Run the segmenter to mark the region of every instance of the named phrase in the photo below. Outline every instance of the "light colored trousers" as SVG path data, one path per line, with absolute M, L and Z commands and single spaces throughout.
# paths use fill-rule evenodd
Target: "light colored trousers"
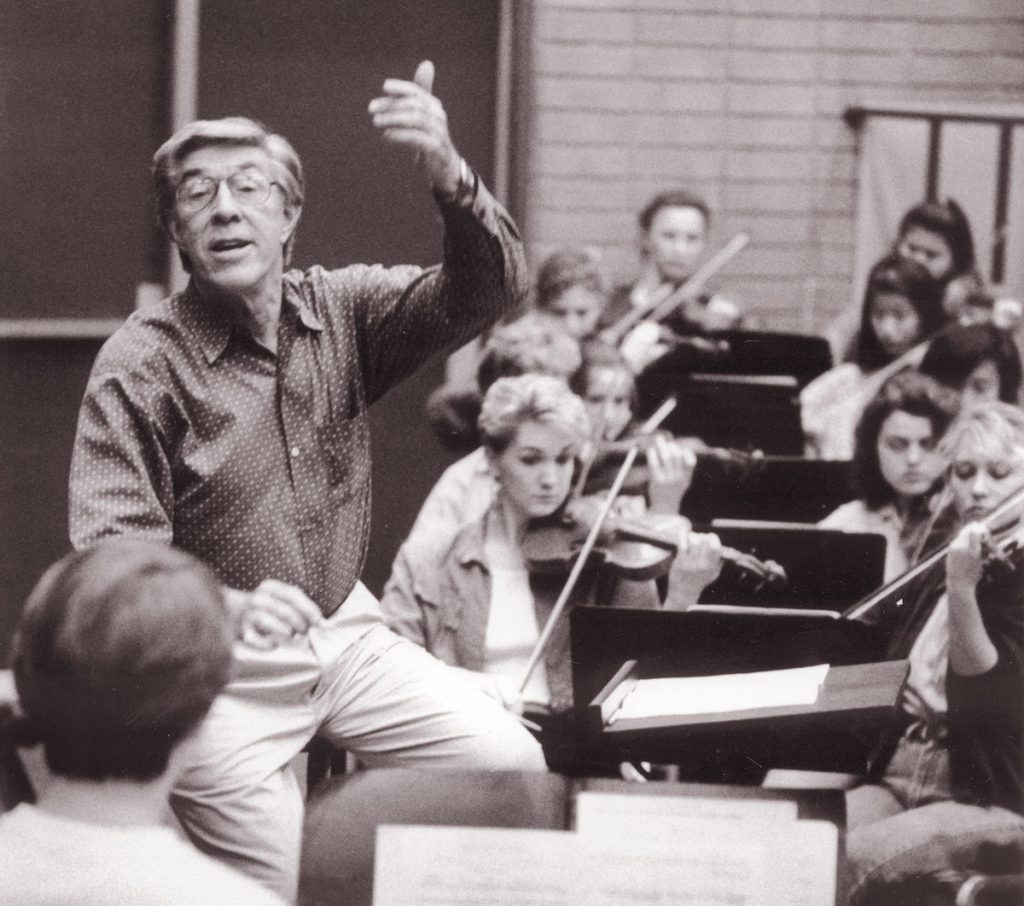
M 302 792 L 289 763 L 315 735 L 353 753 L 368 767 L 392 765 L 544 771 L 546 765 L 539 745 L 512 715 L 419 647 L 366 616 L 365 598 L 372 598 L 361 584 L 354 592 L 357 617 L 344 616 L 345 607 L 305 636 L 267 652 L 236 646 L 235 678 L 214 704 L 209 716 L 186 749 L 185 768 L 171 797 L 174 810 L 190 838 L 201 850 L 258 880 L 292 903 L 296 897 L 304 805 Z

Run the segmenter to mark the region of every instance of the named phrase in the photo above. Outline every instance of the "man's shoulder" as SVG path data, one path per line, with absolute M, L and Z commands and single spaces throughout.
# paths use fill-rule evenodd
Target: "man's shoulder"
M 132 312 L 104 343 L 96 360 L 98 368 L 111 367 L 141 366 L 145 363 L 162 360 L 169 349 L 186 342 L 187 327 L 176 295 L 157 302 L 150 303 Z

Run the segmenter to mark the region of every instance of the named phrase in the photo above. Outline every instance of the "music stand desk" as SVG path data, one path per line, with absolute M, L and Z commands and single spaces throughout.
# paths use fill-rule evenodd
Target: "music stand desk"
M 609 720 L 636 679 L 637 660 L 626 662 L 588 706 L 587 721 L 589 731 L 609 739 L 624 740 L 635 735 L 684 737 L 695 733 L 737 730 L 821 728 L 830 724 L 849 728 L 884 720 L 893 714 L 908 673 L 908 661 L 901 660 L 831 667 L 816 701 L 812 704 L 762 708 L 724 713 L 615 719 L 609 725 Z

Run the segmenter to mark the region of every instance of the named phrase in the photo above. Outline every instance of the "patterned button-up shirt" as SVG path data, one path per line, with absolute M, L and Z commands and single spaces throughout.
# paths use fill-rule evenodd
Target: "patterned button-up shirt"
M 276 356 L 231 325 L 190 286 L 184 292 L 134 313 L 103 347 L 94 365 L 81 410 L 70 476 L 70 528 L 72 544 L 81 548 L 113 535 L 140 535 L 177 545 L 207 561 L 228 586 L 249 590 L 269 576 L 301 587 L 327 615 L 338 609 L 358 580 L 366 556 L 370 491 L 368 406 L 434 354 L 462 343 L 521 301 L 527 289 L 521 239 L 508 216 L 479 182 L 475 196 L 466 205 L 440 204 L 445 226 L 444 264 L 433 268 L 354 266 L 330 272 L 318 267 L 285 274 Z

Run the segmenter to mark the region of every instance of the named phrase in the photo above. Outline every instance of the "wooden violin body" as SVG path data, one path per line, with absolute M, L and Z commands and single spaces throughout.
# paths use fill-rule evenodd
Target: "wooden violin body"
M 638 581 L 660 578 L 668 573 L 678 550 L 676 537 L 642 522 L 609 517 L 602 528 L 588 564 L 607 569 L 618 577 Z M 523 553 L 530 571 L 544 574 L 565 574 L 579 555 L 584 540 L 592 527 L 596 508 L 594 498 L 579 498 L 555 515 L 530 526 L 523 541 Z M 784 569 L 772 560 L 764 562 L 748 554 L 724 546 L 721 551 L 723 559 L 735 564 L 747 579 L 753 580 L 755 589 L 764 586 L 777 586 L 787 581 Z

